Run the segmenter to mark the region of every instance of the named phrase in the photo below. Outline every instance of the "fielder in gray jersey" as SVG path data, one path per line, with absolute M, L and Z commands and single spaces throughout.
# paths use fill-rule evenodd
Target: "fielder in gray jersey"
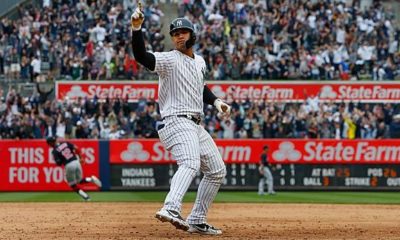
M 274 189 L 273 176 L 269 167 L 271 165 L 268 161 L 268 146 L 264 146 L 263 149 L 263 153 L 262 151 L 259 167 L 260 178 L 258 188 L 258 194 L 261 195 L 265 195 L 264 189 L 265 183 L 267 183 L 268 189 L 268 194 L 272 195 L 276 194 L 275 193 Z
M 139 6 L 132 15 L 131 19 L 132 27 L 132 46 L 135 59 L 149 70 L 157 73 L 159 77 L 159 103 L 161 115 L 163 122 L 159 127 L 158 132 L 161 141 L 167 150 L 171 152 L 176 160 L 179 167 L 172 179 L 169 193 L 166 198 L 162 209 L 156 213 L 156 218 L 164 222 L 169 222 L 179 229 L 194 233 L 213 235 L 223 234 L 221 230 L 207 223 L 207 212 L 217 193 L 226 174 L 226 168 L 216 145 L 211 137 L 200 123 L 203 116 L 203 104 L 213 104 L 223 116 L 229 116 L 231 107 L 216 97 L 204 83 L 204 77 L 206 66 L 204 59 L 192 51 L 196 38 L 193 25 L 190 21 L 184 18 L 177 18 L 170 24 L 170 34 L 176 49 L 169 52 L 158 52 L 154 53 L 146 52 L 141 29 L 144 16 Z M 181 216 L 182 200 L 198 171 L 202 171 L 204 176 L 200 183 L 195 204 L 190 214 L 185 221 Z

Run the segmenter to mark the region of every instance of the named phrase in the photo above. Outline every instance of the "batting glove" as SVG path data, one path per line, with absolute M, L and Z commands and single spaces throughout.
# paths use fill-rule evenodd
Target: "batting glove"
M 221 99 L 216 99 L 214 102 L 214 106 L 216 107 L 218 111 L 223 117 L 227 117 L 229 116 L 231 112 L 231 108 L 228 104 L 224 103 Z
M 137 31 L 141 29 L 141 26 L 144 20 L 144 15 L 142 11 L 142 9 L 141 2 L 139 2 L 137 7 L 131 16 L 131 26 L 133 31 Z

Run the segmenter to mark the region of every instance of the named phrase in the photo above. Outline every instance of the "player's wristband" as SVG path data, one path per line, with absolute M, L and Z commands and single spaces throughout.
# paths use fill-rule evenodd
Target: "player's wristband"
M 141 30 L 141 26 L 140 26 L 137 28 L 136 28 L 132 26 L 131 27 L 131 31 L 137 31 Z
M 217 100 L 216 98 L 213 105 L 216 107 L 218 106 L 216 105 L 221 105 L 223 103 L 221 99 L 217 98 Z

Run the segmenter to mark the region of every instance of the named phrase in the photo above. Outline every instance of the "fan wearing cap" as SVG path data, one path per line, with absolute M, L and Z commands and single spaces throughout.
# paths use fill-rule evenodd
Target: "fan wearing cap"
M 207 223 L 207 213 L 226 175 L 226 170 L 223 160 L 213 139 L 200 123 L 204 115 L 203 110 L 204 104 L 214 105 L 222 117 L 228 117 L 230 113 L 230 106 L 216 97 L 204 83 L 207 70 L 205 60 L 194 52 L 193 47 L 196 41 L 196 36 L 193 24 L 187 18 L 177 18 L 171 22 L 169 32 L 175 49 L 168 52 L 146 52 L 141 27 L 144 20 L 144 15 L 139 5 L 131 16 L 132 36 L 132 48 L 136 60 L 148 69 L 157 73 L 159 77 L 159 85 L 158 98 L 162 122 L 157 129 L 160 140 L 166 149 L 171 152 L 178 164 L 178 168 L 171 181 L 170 190 L 160 211 L 154 216 L 162 222 L 169 222 L 178 229 L 194 233 L 209 235 L 220 235 L 223 231 Z M 202 171 L 204 176 L 200 183 L 195 204 L 189 216 L 184 220 L 181 215 L 182 200 L 198 171 Z
M 81 157 L 81 153 L 79 149 L 73 144 L 67 141 L 63 142 L 59 142 L 56 137 L 48 137 L 46 140 L 47 144 L 52 148 L 53 148 L 52 153 L 55 163 L 60 166 L 64 166 L 65 170 L 66 179 L 70 187 L 76 192 L 86 201 L 90 201 L 89 195 L 83 190 L 78 186 L 81 184 L 94 183 L 99 187 L 103 186 L 101 182 L 96 176 L 86 177 L 82 177 L 82 171 L 81 162 L 83 162 L 83 158 Z

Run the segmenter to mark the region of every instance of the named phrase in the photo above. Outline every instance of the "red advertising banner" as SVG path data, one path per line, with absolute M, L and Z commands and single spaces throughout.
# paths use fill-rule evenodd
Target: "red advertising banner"
M 217 82 L 213 81 L 208 83 L 208 85 L 215 95 L 221 98 L 228 99 L 243 99 L 258 100 L 285 101 L 289 102 L 298 101 L 303 101 L 309 97 L 313 97 L 318 96 L 320 100 L 340 102 L 341 101 L 386 102 L 397 102 L 400 98 L 400 83 L 394 82 L 327 82 L 323 81 L 315 82 L 298 82 L 294 81 L 276 82 L 269 81 L 257 82 L 252 81 L 246 82 Z M 106 82 L 90 81 L 58 81 L 56 85 L 56 98 L 62 100 L 67 98 L 72 99 L 80 97 L 94 98 L 96 95 L 99 99 L 114 98 L 126 98 L 130 101 L 136 101 L 141 98 L 158 99 L 158 84 L 154 81 L 117 81 Z
M 0 143 L 0 156 L 2 157 L 0 161 L 0 191 L 55 191 L 70 190 L 70 188 L 65 180 L 64 168 L 56 165 L 51 154 L 51 148 L 49 148 L 44 140 L 24 140 L 16 141 L 2 140 Z M 81 150 L 83 159 L 85 163 L 82 164 L 83 170 L 83 176 L 89 176 L 94 175 L 99 176 L 99 154 L 98 141 L 94 140 L 76 140 L 71 142 L 77 145 Z M 92 184 L 86 184 L 81 186 L 85 190 L 96 190 L 99 188 Z
M 217 145 L 223 159 L 227 163 L 259 163 L 262 150 L 265 145 L 269 146 L 268 158 L 271 163 L 278 164 L 400 164 L 400 140 L 344 140 L 342 141 L 332 140 L 277 139 L 269 140 L 242 140 L 216 140 Z M 173 158 L 169 152 L 165 150 L 162 144 L 157 140 L 112 140 L 110 143 L 110 162 L 113 164 L 161 164 L 174 162 Z
M 108 82 L 89 81 L 73 82 L 58 81 L 56 84 L 56 99 L 62 100 L 67 98 L 71 99 L 75 99 L 79 97 L 93 99 L 96 95 L 99 99 L 114 98 L 121 98 L 126 99 L 126 98 L 130 101 L 136 101 L 141 98 L 150 99 L 158 99 L 158 84 L 155 82 L 134 82 L 130 81 Z

